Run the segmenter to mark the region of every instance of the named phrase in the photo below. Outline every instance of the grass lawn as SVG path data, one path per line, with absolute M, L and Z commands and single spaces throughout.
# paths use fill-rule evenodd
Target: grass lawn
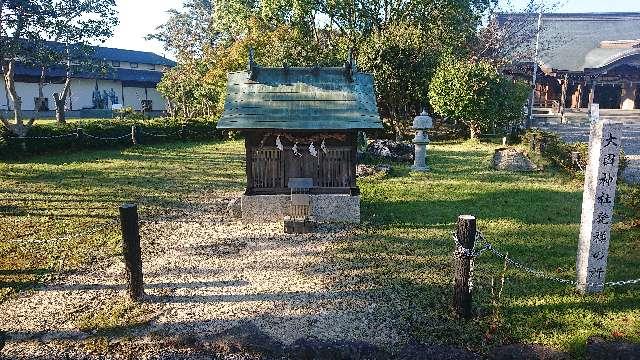
M 203 144 L 187 142 L 116 150 L 89 151 L 38 157 L 25 162 L 0 163 L 0 300 L 13 289 L 25 288 L 45 279 L 55 271 L 73 269 L 102 257 L 115 255 L 119 250 L 120 234 L 116 223 L 119 205 L 128 202 L 138 203 L 142 219 L 166 208 L 181 208 L 192 197 L 202 193 L 220 194 L 231 191 L 240 191 L 244 186 L 243 157 L 240 153 L 241 144 L 237 142 Z M 92 235 L 53 241 L 49 240 L 86 232 L 98 227 Z
M 514 269 L 508 269 L 504 291 L 496 317 L 490 299 L 490 279 L 500 273 L 502 261 L 487 253 L 478 259 L 474 272 L 475 304 L 479 315 L 470 322 L 459 322 L 451 316 L 452 280 L 451 254 L 453 249 L 451 234 L 459 214 L 476 214 L 479 227 L 494 246 L 530 266 L 548 271 L 555 276 L 573 279 L 579 226 L 582 183 L 553 172 L 522 174 L 490 171 L 488 165 L 495 146 L 490 144 L 437 143 L 430 147 L 429 162 L 432 172 L 425 174 L 412 173 L 406 165 L 396 164 L 388 176 L 359 179 L 362 192 L 362 224 L 354 238 L 344 244 L 333 256 L 344 264 L 345 275 L 369 288 L 392 287 L 399 317 L 411 316 L 412 334 L 425 341 L 454 344 L 481 351 L 498 344 L 515 342 L 540 343 L 581 355 L 587 336 L 598 335 L 640 342 L 640 285 L 606 289 L 601 296 L 579 296 L 571 287 L 540 279 Z M 34 285 L 56 271 L 73 269 L 103 257 L 117 255 L 119 237 L 116 224 L 97 229 L 93 235 L 56 241 L 46 240 L 80 232 L 115 220 L 119 203 L 130 202 L 140 203 L 142 217 L 170 208 L 179 208 L 203 193 L 221 195 L 244 189 L 243 144 L 237 141 L 220 143 L 177 143 L 109 151 L 94 151 L 38 157 L 22 163 L 0 163 L 0 291 L 5 294 Z M 640 278 L 640 231 L 624 209 L 620 209 L 612 236 L 607 280 Z M 419 309 L 409 313 L 402 308 Z

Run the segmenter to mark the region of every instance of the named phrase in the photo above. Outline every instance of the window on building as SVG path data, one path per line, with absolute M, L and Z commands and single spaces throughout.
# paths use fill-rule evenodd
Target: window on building
M 130 67 L 133 68 L 138 68 L 138 63 L 132 63 L 134 62 L 130 63 Z
M 112 66 L 115 67 L 120 67 L 121 65 L 120 61 L 112 61 Z

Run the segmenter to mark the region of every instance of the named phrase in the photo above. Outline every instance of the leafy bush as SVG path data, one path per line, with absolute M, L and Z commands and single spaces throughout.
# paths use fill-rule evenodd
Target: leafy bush
M 133 107 L 128 106 L 118 110 L 114 110 L 113 114 L 115 119 L 116 118 L 122 120 L 143 120 L 145 115 L 141 112 L 137 112 Z
M 531 149 L 531 151 L 541 155 L 553 164 L 566 171 L 573 174 L 584 171 L 587 165 L 589 154 L 588 143 L 568 143 L 562 140 L 556 133 L 539 130 L 528 130 L 522 137 L 522 143 Z M 620 151 L 620 160 L 618 172 L 619 176 L 625 169 L 628 162 L 623 150 Z
M 468 125 L 472 139 L 478 137 L 482 132 L 493 128 L 497 129 L 503 129 L 508 133 L 513 125 L 521 122 L 523 114 L 522 109 L 528 95 L 528 87 L 520 82 L 515 82 L 500 74 L 492 64 L 486 61 L 476 61 L 455 59 L 450 57 L 445 57 L 438 67 L 429 87 L 429 99 L 434 111 L 444 117 L 460 121 Z
M 7 159 L 13 159 L 31 155 L 49 153 L 59 151 L 77 151 L 85 149 L 112 148 L 122 148 L 132 145 L 132 126 L 136 126 L 136 139 L 139 144 L 149 144 L 180 140 L 198 140 L 221 139 L 223 134 L 215 128 L 216 122 L 208 118 L 184 120 L 168 118 L 160 118 L 149 120 L 92 120 L 63 124 L 36 124 L 30 130 L 26 138 L 22 139 L 13 136 L 4 129 L 0 137 L 0 157 Z
M 588 156 L 588 145 L 581 143 L 569 144 L 564 142 L 556 133 L 538 130 L 530 130 L 523 135 L 522 140 L 523 144 L 528 147 L 533 152 L 539 154 L 550 161 L 551 163 L 560 168 L 571 173 L 576 173 L 582 171 L 586 168 Z
M 635 223 L 640 227 L 640 185 L 636 185 L 624 184 L 618 188 L 618 198 L 616 201 L 619 209 L 622 209 L 623 213 L 628 214 L 625 216 L 635 220 Z

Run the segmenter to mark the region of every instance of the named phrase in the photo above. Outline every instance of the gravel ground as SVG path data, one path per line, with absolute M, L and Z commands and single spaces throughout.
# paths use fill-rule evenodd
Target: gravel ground
M 628 120 L 623 122 L 623 148 L 629 160 L 629 164 L 624 174 L 625 181 L 640 184 L 640 120 Z M 550 123 L 538 126 L 543 130 L 556 131 L 565 141 L 572 142 L 588 142 L 590 129 L 588 123 L 580 124 L 557 124 Z
M 154 343 L 154 339 L 191 334 L 202 336 L 217 334 L 249 321 L 270 337 L 286 345 L 302 338 L 315 338 L 326 341 L 361 341 L 388 348 L 408 341 L 405 333 L 406 325 L 387 311 L 384 299 L 377 290 L 351 285 L 348 271 L 332 260 L 332 250 L 354 232 L 351 228 L 324 226 L 318 233 L 305 235 L 289 235 L 282 232 L 282 224 L 245 224 L 226 217 L 226 200 L 218 199 L 194 204 L 193 209 L 177 211 L 141 224 L 146 303 L 142 305 L 144 325 L 108 333 L 109 344 L 126 342 L 131 347 Z M 98 335 L 80 330 L 79 319 L 124 301 L 124 264 L 119 258 L 114 258 L 103 263 L 97 263 L 90 269 L 58 277 L 45 286 L 21 294 L 0 304 L 0 314 L 8 339 L 3 355 L 10 357 L 45 356 L 66 351 L 85 351 Z M 145 354 L 153 354 L 154 346 L 148 345 Z

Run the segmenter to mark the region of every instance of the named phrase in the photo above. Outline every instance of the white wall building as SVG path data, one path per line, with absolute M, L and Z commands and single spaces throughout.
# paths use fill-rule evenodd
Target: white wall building
M 96 47 L 92 57 L 97 62 L 101 62 L 106 65 L 108 70 L 100 73 L 92 72 L 77 72 L 72 75 L 70 95 L 67 100 L 66 107 L 68 111 L 95 109 L 110 110 L 113 104 L 120 104 L 124 107 L 131 107 L 138 111 L 142 110 L 143 100 L 147 100 L 152 112 L 161 112 L 166 110 L 166 99 L 155 89 L 165 69 L 175 66 L 175 62 L 153 53 L 101 47 Z M 36 111 L 36 100 L 39 96 L 38 85 L 40 78 L 41 69 L 18 64 L 15 73 L 16 89 L 22 100 L 22 108 L 25 112 Z M 65 79 L 65 69 L 61 65 L 47 69 L 43 90 L 47 108 L 52 111 L 56 109 L 53 94 L 62 92 Z M 4 93 L 0 93 L 0 110 L 12 110 L 12 104 L 5 88 Z M 96 91 L 100 93 L 100 97 L 105 99 L 97 106 L 94 100 Z

